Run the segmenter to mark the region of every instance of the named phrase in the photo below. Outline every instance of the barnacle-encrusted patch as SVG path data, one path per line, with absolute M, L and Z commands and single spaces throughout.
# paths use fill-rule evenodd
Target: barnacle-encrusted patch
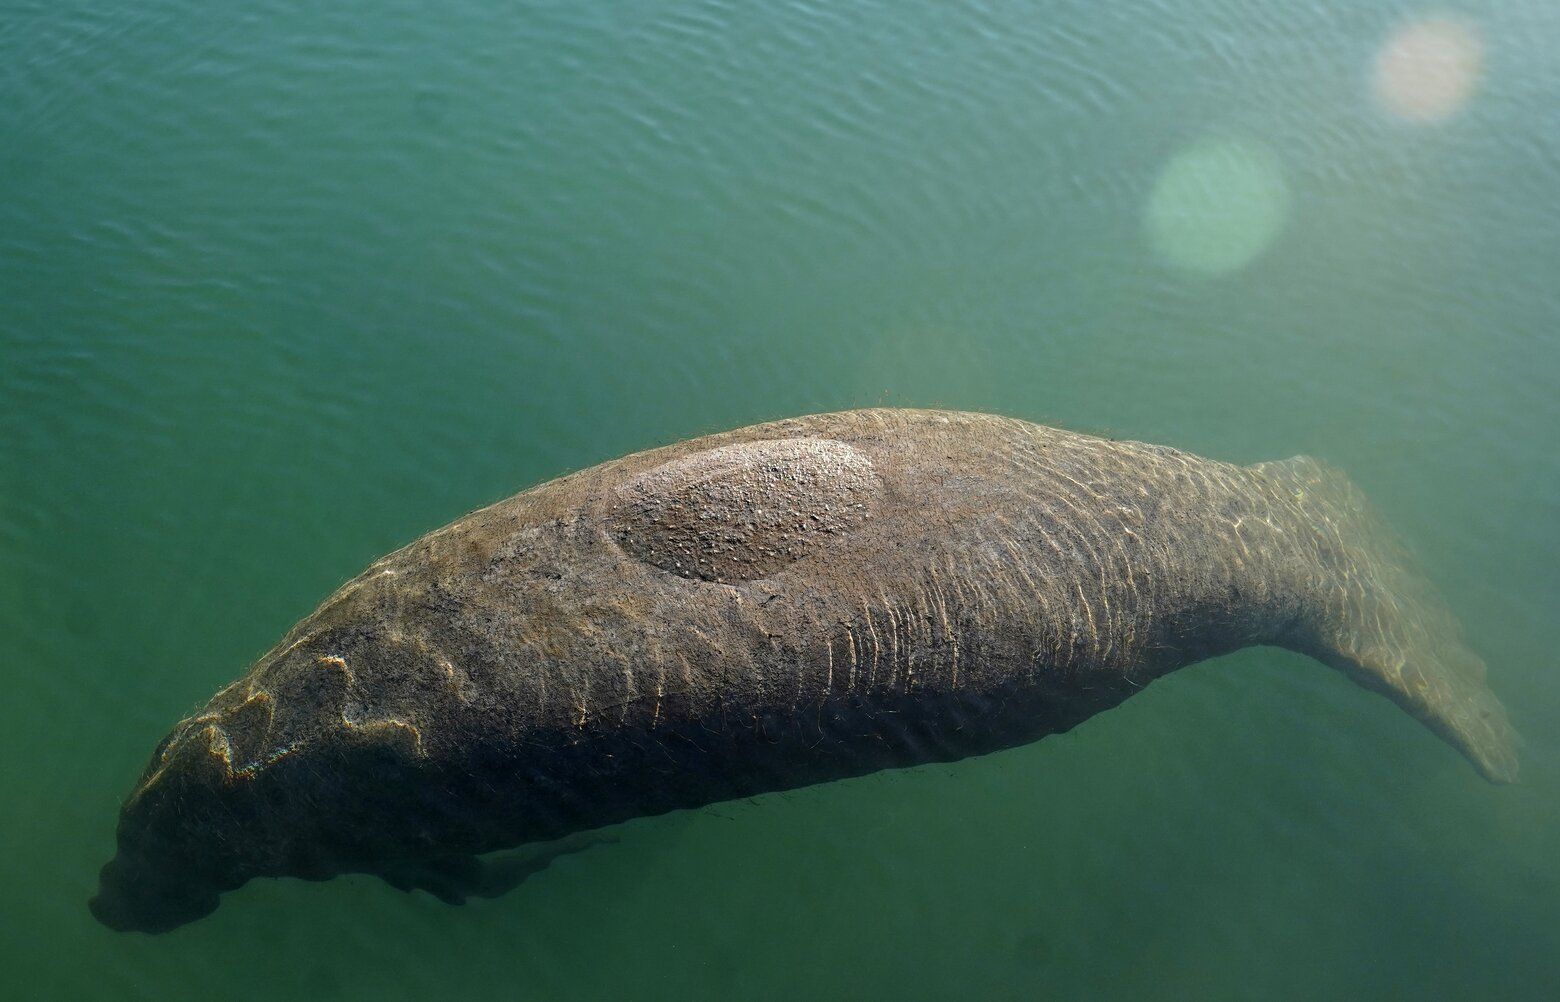
M 872 515 L 882 488 L 869 459 L 844 442 L 815 438 L 790 438 L 735 444 L 677 458 L 643 473 L 621 487 L 609 518 L 611 531 L 623 549 L 652 565 L 687 578 L 718 582 L 746 581 L 765 577 L 827 546 L 831 539 L 854 528 Z

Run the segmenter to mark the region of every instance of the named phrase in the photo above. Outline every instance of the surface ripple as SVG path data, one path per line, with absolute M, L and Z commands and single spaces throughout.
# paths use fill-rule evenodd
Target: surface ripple
M 0 966 L 16 998 L 765 997 L 1542 997 L 1560 973 L 1560 677 L 1555 670 L 1560 553 L 1559 393 L 1560 143 L 1555 4 L 1497 0 L 1468 12 L 1484 61 L 1434 122 L 1391 116 L 1370 91 L 1379 50 L 1422 13 L 1393 3 L 954 2 L 366 3 L 21 2 L 0 17 L 0 632 L 4 922 Z M 561 859 L 509 896 L 456 909 L 361 878 L 251 884 L 209 919 L 157 940 L 109 935 L 82 907 L 112 846 L 114 812 L 160 736 L 368 561 L 429 529 L 539 480 L 627 452 L 770 417 L 876 404 L 963 407 L 1168 444 L 1242 464 L 1310 452 L 1348 471 L 1416 550 L 1457 611 L 1527 743 L 1522 785 L 1494 790 L 1392 707 L 1298 656 L 1254 649 L 1179 673 L 1067 735 L 980 760 L 878 776 L 623 826 L 617 843 Z M 1213 272 L 1177 267 L 1144 221 L 1169 164 L 1207 142 L 1260 151 L 1289 198 L 1253 231 L 1252 190 L 1198 174 L 1168 206 L 1172 236 L 1260 235 Z

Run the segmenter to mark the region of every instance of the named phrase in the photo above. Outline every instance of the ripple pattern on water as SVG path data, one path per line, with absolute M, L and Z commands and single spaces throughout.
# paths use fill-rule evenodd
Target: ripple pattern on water
M 1560 82 L 1552 52 L 1560 8 L 1531 0 L 1495 0 L 1460 14 L 1374 2 L 951 2 L 359 3 L 19 0 L 0 16 L 0 653 L 5 915 L 0 967 L 26 998 L 343 997 L 1033 996 L 1146 997 L 1541 997 L 1557 975 L 1560 877 L 1551 847 L 1560 822 L 1557 530 L 1560 331 Z M 1257 650 L 1181 673 L 1071 734 L 954 767 L 912 770 L 626 826 L 621 843 L 563 859 L 508 897 L 456 910 L 364 880 L 251 885 L 211 919 L 160 941 L 108 936 L 83 908 L 111 844 L 114 811 L 159 736 L 367 561 L 426 530 L 541 479 L 628 451 L 770 417 L 879 403 L 964 407 L 1158 442 L 1242 463 L 1312 452 L 1347 470 L 1413 544 L 1459 614 L 1528 743 L 1521 786 L 1488 790 L 1411 722 L 1303 659 Z M 1145 220 L 1170 163 L 1209 137 L 1236 138 L 1282 179 L 1285 211 L 1248 246 L 1214 227 L 1219 275 L 1169 265 Z M 1478 41 L 1468 86 L 1393 96 L 1405 26 L 1456 22 Z

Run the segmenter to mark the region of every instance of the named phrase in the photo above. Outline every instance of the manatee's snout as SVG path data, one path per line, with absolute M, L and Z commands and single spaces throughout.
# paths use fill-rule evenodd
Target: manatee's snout
M 422 679 L 431 678 L 434 692 L 454 698 L 450 676 L 430 656 L 401 637 L 391 643 L 378 634 L 324 630 L 263 659 L 247 676 L 219 692 L 200 712 L 178 723 L 157 747 L 119 815 L 117 856 L 102 869 L 100 891 L 90 904 L 97 919 L 113 929 L 162 932 L 202 917 L 217 907 L 220 896 L 257 876 L 289 875 L 320 879 L 347 869 L 372 868 L 380 856 L 420 852 L 419 832 L 404 840 L 391 822 L 424 805 L 407 777 L 423 759 L 422 737 L 414 719 Z
M 211 728 L 194 728 L 182 723 L 161 746 L 123 809 L 117 830 L 118 852 L 101 870 L 98 893 L 88 903 L 93 915 L 106 926 L 119 931 L 164 932 L 208 914 L 218 905 L 220 891 L 243 881 L 229 879 L 239 861 L 220 849 L 231 843 L 235 819 L 221 758 L 222 736 Z
M 215 890 L 154 866 L 117 856 L 101 869 L 98 893 L 89 900 L 89 907 L 94 917 L 105 926 L 117 931 L 135 931 L 154 934 L 168 931 L 209 914 L 219 905 L 219 893 Z

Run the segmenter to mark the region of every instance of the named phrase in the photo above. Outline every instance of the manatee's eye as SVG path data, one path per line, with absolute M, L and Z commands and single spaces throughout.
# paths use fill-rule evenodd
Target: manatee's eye
M 689 578 L 715 582 L 745 581 L 761 578 L 828 546 L 830 538 L 853 529 L 871 516 L 883 489 L 870 460 L 846 443 L 830 439 L 794 438 L 736 444 L 681 457 L 644 472 L 620 488 L 608 518 L 612 534 L 625 551 L 661 569 Z

